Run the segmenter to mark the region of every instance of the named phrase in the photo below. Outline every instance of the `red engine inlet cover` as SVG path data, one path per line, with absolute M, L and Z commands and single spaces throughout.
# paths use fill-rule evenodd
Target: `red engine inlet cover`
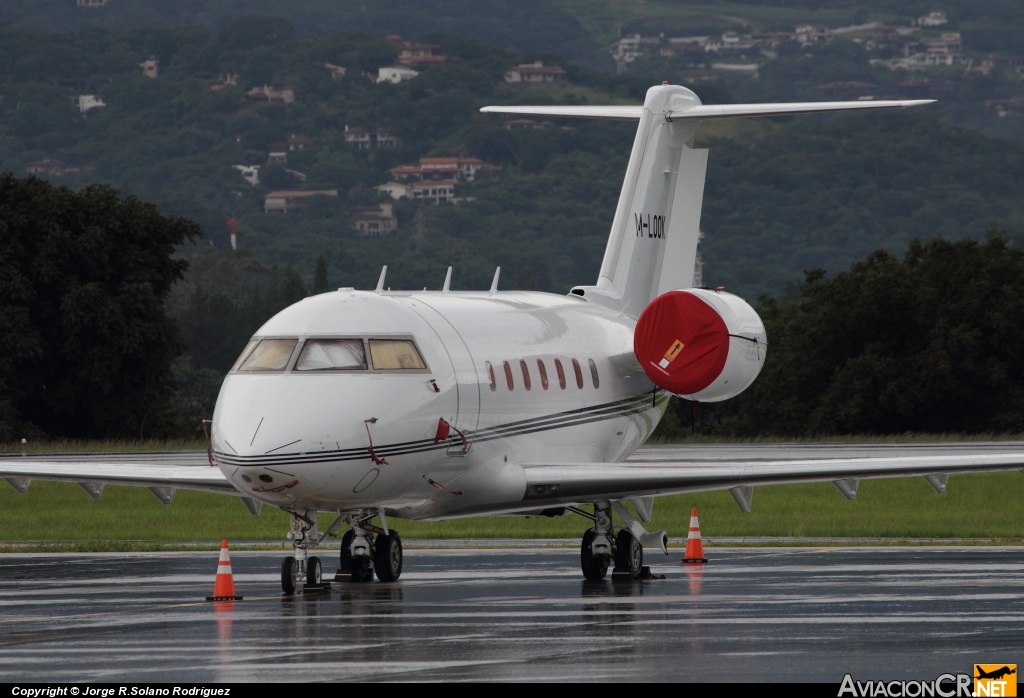
M 692 395 L 708 387 L 721 373 L 726 364 L 729 352 L 729 334 L 726 324 L 718 312 L 698 297 L 685 291 L 671 291 L 656 298 L 642 311 L 637 323 L 634 336 L 634 351 L 647 376 L 658 386 L 678 395 Z

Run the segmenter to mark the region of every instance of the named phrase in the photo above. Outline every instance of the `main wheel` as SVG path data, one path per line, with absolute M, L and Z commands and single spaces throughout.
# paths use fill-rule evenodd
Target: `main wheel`
M 389 535 L 378 534 L 375 541 L 374 560 L 375 573 L 381 582 L 392 582 L 397 580 L 401 575 L 403 564 L 403 551 L 400 536 L 396 531 L 391 531 Z
M 341 542 L 339 565 L 339 573 L 344 574 L 352 574 L 352 565 L 351 546 L 354 536 L 354 531 L 350 529 L 343 535 Z
M 603 556 L 593 556 L 592 547 L 593 540 L 596 535 L 594 529 L 588 529 L 584 534 L 581 546 L 581 568 L 584 576 L 587 580 L 594 581 L 599 581 L 605 578 L 608 566 L 608 559 Z
M 281 579 L 282 589 L 285 594 L 290 595 L 294 594 L 296 589 L 296 559 L 292 556 L 288 556 L 284 558 L 281 568 Z
M 307 563 L 307 568 L 306 585 L 312 587 L 320 586 L 322 582 L 322 567 L 320 557 L 313 556 L 308 558 Z
M 628 573 L 629 579 L 638 579 L 641 575 L 643 564 L 643 548 L 640 542 L 629 530 L 623 529 L 619 533 L 616 539 L 616 558 L 615 573 L 624 574 Z

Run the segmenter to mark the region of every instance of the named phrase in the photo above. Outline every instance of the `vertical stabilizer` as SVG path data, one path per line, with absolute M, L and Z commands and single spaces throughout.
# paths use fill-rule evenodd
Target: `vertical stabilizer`
M 611 300 L 618 299 L 620 308 L 629 315 L 637 316 L 650 301 L 662 291 L 692 286 L 708 150 L 692 148 L 692 139 L 700 122 L 696 120 L 668 121 L 669 113 L 685 111 L 701 103 L 693 92 L 681 86 L 662 85 L 651 88 L 647 93 L 603 261 L 596 289 Z

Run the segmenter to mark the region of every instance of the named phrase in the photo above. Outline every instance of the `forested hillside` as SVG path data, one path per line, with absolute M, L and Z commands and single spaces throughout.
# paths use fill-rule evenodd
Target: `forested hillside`
M 45 1 L 1 11 L 20 24 L 0 25 L 0 169 L 78 187 L 101 182 L 201 224 L 207 239 L 179 251 L 193 266 L 167 303 L 191 351 L 175 365 L 180 411 L 207 417 L 221 377 L 248 336 L 273 312 L 312 291 L 319 261 L 319 288 L 373 286 L 384 263 L 391 288 L 440 287 L 447 266 L 454 266 L 452 289 L 486 289 L 497 265 L 502 267 L 502 287 L 560 292 L 595 279 L 634 133 L 632 124 L 503 119 L 478 113 L 489 103 L 640 103 L 648 86 L 688 66 L 641 56 L 621 75 L 582 67 L 559 54 L 537 50 L 556 46 L 579 56 L 577 42 L 607 30 L 608 5 L 564 2 L 530 15 L 531 4 L 490 3 L 495 45 L 481 40 L 484 29 L 467 30 L 474 38 L 421 30 L 463 30 L 459 22 L 420 21 L 394 30 L 409 36 L 385 38 L 383 26 L 367 25 L 374 33 L 329 30 L 338 13 L 325 10 L 319 25 L 311 26 L 317 2 L 295 10 L 290 18 L 236 16 L 236 4 L 196 1 L 173 8 L 141 1 L 108 3 L 103 27 L 43 32 L 32 27 L 75 27 L 91 22 L 46 23 L 68 8 Z M 702 225 L 704 280 L 754 300 L 762 291 L 797 298 L 805 269 L 842 270 L 880 248 L 901 255 L 911 238 L 980 238 L 992 221 L 1009 230 L 1024 227 L 1024 144 L 950 126 L 951 112 L 927 107 L 895 113 L 722 122 L 704 127 L 697 144 L 711 148 Z M 822 98 L 814 86 L 831 75 L 854 80 L 868 63 L 863 48 L 840 39 L 777 55 L 761 66 L 758 80 L 709 77 L 689 84 L 707 102 Z M 461 158 L 487 167 L 453 184 L 455 202 L 391 197 L 375 187 L 389 185 L 429 157 Z M 764 31 L 820 11 L 814 3 L 752 2 L 680 6 L 710 16 L 744 8 Z M 839 23 L 878 11 L 903 19 L 929 8 L 878 0 L 820 10 Z M 557 85 L 524 90 L 507 82 L 510 70 L 535 61 L 565 70 Z M 974 13 L 965 5 L 948 6 L 950 18 L 981 31 L 998 15 L 998 3 Z M 1015 71 L 1009 69 L 988 79 L 966 75 L 955 89 L 1005 89 Z M 356 229 L 381 204 L 392 204 L 394 230 Z M 269 213 L 273 192 L 311 194 L 284 213 Z M 419 73 L 391 83 L 380 69 L 403 65 Z M 402 65 L 400 57 L 416 50 L 429 52 L 428 59 Z M 1009 37 L 995 32 L 987 45 L 1012 48 Z M 238 250 L 229 246 L 229 219 L 238 233 Z M 168 28 L 188 14 L 194 26 Z M 428 11 L 411 2 L 408 16 Z M 357 132 L 379 140 L 359 144 Z

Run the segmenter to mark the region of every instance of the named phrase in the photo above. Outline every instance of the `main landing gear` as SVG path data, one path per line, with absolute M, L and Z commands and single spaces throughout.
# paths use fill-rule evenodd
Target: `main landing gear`
M 599 581 L 605 578 L 609 567 L 613 565 L 612 580 L 633 580 L 650 577 L 650 568 L 644 566 L 644 543 L 658 547 L 667 554 L 667 537 L 664 531 L 649 533 L 637 522 L 621 504 L 606 501 L 595 502 L 593 515 L 573 507 L 567 507 L 568 510 L 593 520 L 593 527 L 584 533 L 580 551 L 581 569 L 585 578 L 590 581 Z M 613 506 L 627 525 L 615 535 L 612 523 L 611 510 Z
M 315 511 L 291 511 L 291 529 L 288 536 L 293 542 L 294 554 L 283 559 L 281 570 L 282 591 L 289 595 L 294 594 L 301 585 L 303 592 L 329 590 L 331 584 L 323 580 L 323 566 L 319 557 L 306 555 L 308 547 L 317 546 L 344 524 L 352 526 L 342 537 L 338 572 L 335 576 L 334 581 L 370 582 L 375 575 L 383 582 L 394 582 L 401 576 L 403 564 L 403 551 L 401 539 L 397 531 L 389 530 L 382 512 L 362 512 L 356 515 L 339 516 L 323 534 L 318 533 Z M 369 523 L 379 513 L 384 528 Z

